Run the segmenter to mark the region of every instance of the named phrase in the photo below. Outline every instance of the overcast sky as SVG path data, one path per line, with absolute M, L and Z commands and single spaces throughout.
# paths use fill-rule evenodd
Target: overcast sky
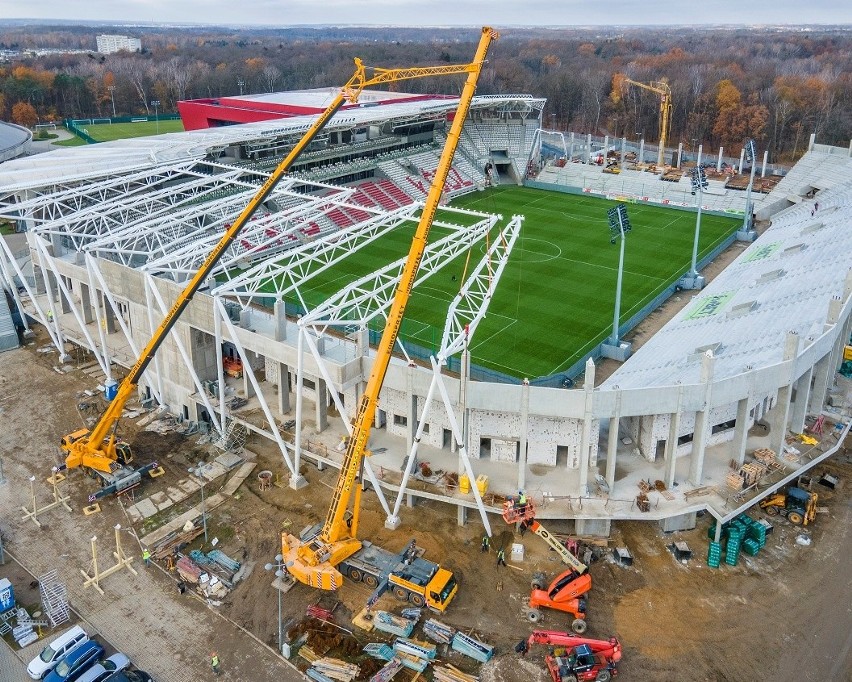
M 712 2 L 676 0 L 207 0 L 7 0 L 0 0 L 0 18 L 70 19 L 126 22 L 252 24 L 275 26 L 306 24 L 480 25 L 505 26 L 520 25 L 555 26 L 634 24 L 845 24 L 852 23 L 852 2 L 844 0 L 716 0 Z

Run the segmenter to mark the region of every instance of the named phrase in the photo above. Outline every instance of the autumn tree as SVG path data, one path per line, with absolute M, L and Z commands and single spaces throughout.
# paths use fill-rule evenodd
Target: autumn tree
M 28 102 L 18 101 L 12 108 L 12 121 L 17 124 L 28 128 L 32 128 L 38 123 L 38 116 L 35 108 Z

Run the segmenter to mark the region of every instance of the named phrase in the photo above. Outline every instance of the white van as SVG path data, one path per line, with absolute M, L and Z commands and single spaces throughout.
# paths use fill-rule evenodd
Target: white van
M 90 636 L 79 626 L 75 626 L 64 633 L 55 638 L 49 645 L 44 648 L 40 654 L 30 662 L 27 668 L 27 672 L 32 679 L 41 680 L 53 669 L 62 657 L 88 640 Z

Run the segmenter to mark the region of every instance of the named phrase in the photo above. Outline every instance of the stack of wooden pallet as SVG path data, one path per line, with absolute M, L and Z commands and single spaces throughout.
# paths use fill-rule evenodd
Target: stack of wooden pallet
M 744 464 L 738 472 L 746 487 L 754 485 L 766 472 L 766 466 L 758 462 L 752 462 Z
M 754 451 L 753 455 L 756 460 L 767 466 L 775 462 L 776 458 L 776 454 L 773 450 L 766 448 L 761 448 Z
M 449 664 L 446 666 L 433 666 L 433 677 L 436 682 L 478 682 L 478 677 L 462 672 L 457 668 Z
M 733 490 L 741 490 L 743 487 L 743 479 L 739 472 L 731 471 L 726 476 L 726 485 Z
M 342 682 L 350 682 L 360 674 L 360 669 L 358 665 L 346 662 L 342 660 L 329 657 L 325 657 L 314 661 L 312 669 L 318 672 L 325 677 Z

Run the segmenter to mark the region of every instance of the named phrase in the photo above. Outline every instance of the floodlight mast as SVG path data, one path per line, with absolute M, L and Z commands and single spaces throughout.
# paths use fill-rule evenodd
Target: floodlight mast
M 626 234 L 631 229 L 625 205 L 620 204 L 608 210 L 608 214 L 612 245 L 620 236 L 620 253 L 617 280 L 615 306 L 613 322 L 613 330 L 609 342 L 612 346 L 618 347 L 620 343 L 619 330 L 620 309 Z
M 751 195 L 756 166 L 756 151 L 754 139 L 749 139 L 744 146 L 746 159 L 751 163 L 750 177 L 747 189 L 744 217 L 742 231 L 746 233 L 750 231 L 751 227 L 751 217 L 752 213 L 751 204 Z

